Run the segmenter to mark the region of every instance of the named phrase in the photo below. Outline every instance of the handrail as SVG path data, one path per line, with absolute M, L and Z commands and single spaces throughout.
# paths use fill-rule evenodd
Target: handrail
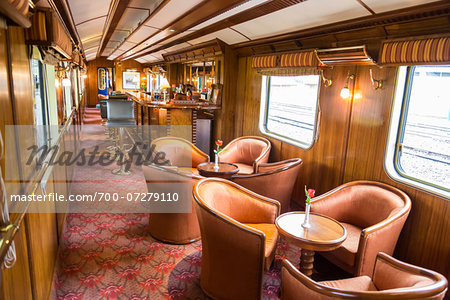
M 0 229 L 1 234 L 0 243 L 0 262 L 3 263 L 5 257 L 14 239 L 15 235 L 18 231 L 20 229 L 20 225 L 26 213 L 31 202 L 26 201 L 24 205 L 23 211 L 15 218 L 14 222 L 7 225 Z M 28 186 L 24 193 L 27 195 L 32 195 L 35 193 L 39 186 L 43 177 L 50 165 L 51 155 L 47 155 L 47 160 L 42 163 L 42 167 L 36 176 L 36 180 Z M 72 122 L 74 116 L 77 110 L 75 106 L 72 110 L 70 115 L 61 129 L 60 134 L 55 145 L 60 145 L 62 140 L 63 136 Z M 60 147 L 52 147 L 52 154 L 56 151 L 58 151 Z

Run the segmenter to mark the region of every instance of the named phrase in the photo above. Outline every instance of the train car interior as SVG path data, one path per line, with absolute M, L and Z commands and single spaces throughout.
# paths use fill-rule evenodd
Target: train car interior
M 450 0 L 0 0 L 0 300 L 163 299 L 450 299 L 448 284 L 450 277 Z

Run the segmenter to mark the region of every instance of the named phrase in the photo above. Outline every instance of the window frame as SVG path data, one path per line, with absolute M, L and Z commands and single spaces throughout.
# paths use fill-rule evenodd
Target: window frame
M 416 66 L 402 66 L 398 68 L 393 101 L 384 158 L 384 166 L 386 174 L 393 180 L 421 190 L 450 200 L 450 189 L 431 182 L 408 175 L 402 168 L 400 162 L 400 158 L 401 142 L 404 137 L 409 108 L 411 89 L 413 82 L 414 71 Z
M 316 142 L 318 138 L 319 134 L 320 116 L 320 102 L 321 80 L 320 75 L 318 75 L 318 85 L 315 116 L 314 127 L 312 141 L 310 144 L 302 141 L 291 138 L 269 130 L 267 127 L 270 89 L 270 82 L 271 76 L 262 75 L 262 82 L 259 121 L 259 131 L 264 135 L 300 148 L 304 150 L 308 150 L 312 148 Z M 316 75 L 315 73 L 310 75 Z M 299 76 L 304 76 L 302 75 L 296 75 Z

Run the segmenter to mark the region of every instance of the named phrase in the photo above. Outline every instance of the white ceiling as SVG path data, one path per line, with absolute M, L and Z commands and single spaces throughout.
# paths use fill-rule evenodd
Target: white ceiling
M 378 13 L 409 7 L 432 2 L 437 0 L 362 0 L 370 9 L 366 9 L 358 0 L 308 0 L 303 2 L 233 26 L 178 44 L 170 46 L 161 51 L 136 58 L 141 63 L 163 60 L 162 53 L 183 48 L 217 38 L 231 45 L 234 44 L 337 22 L 371 15 L 371 10 Z M 263 5 L 270 0 L 249 0 L 240 5 L 201 23 L 183 32 L 173 32 L 168 26 L 174 21 L 200 3 L 207 0 L 171 0 L 154 13 L 163 0 L 131 0 L 106 46 L 102 54 L 112 60 L 116 59 L 131 58 L 155 49 L 159 49 L 166 44 L 208 26 L 222 21 L 226 22 L 227 18 L 242 12 L 249 11 L 259 5 Z M 88 60 L 92 60 L 96 57 L 105 25 L 106 17 L 112 0 L 68 0 L 75 24 Z

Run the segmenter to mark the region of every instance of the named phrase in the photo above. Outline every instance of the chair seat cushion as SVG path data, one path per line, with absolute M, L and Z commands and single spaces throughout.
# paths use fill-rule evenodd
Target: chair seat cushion
M 253 166 L 241 163 L 232 163 L 239 167 L 239 171 L 238 174 L 253 174 L 254 172 Z
M 276 247 L 278 239 L 278 231 L 275 225 L 276 224 L 260 223 L 244 223 L 244 224 L 257 230 L 262 231 L 265 235 L 265 270 L 269 269 L 274 257 Z
M 351 273 L 355 264 L 356 254 L 358 250 L 359 242 L 360 237 L 362 229 L 356 226 L 346 223 L 341 222 L 347 232 L 347 238 L 340 247 L 332 251 L 328 252 L 322 252 L 323 256 L 324 256 L 329 260 L 344 268 L 347 271 Z
M 366 276 L 358 276 L 360 277 L 355 277 L 346 279 L 330 281 L 324 281 L 320 282 L 320 284 L 339 289 L 357 291 L 377 291 L 377 290 L 370 277 Z

